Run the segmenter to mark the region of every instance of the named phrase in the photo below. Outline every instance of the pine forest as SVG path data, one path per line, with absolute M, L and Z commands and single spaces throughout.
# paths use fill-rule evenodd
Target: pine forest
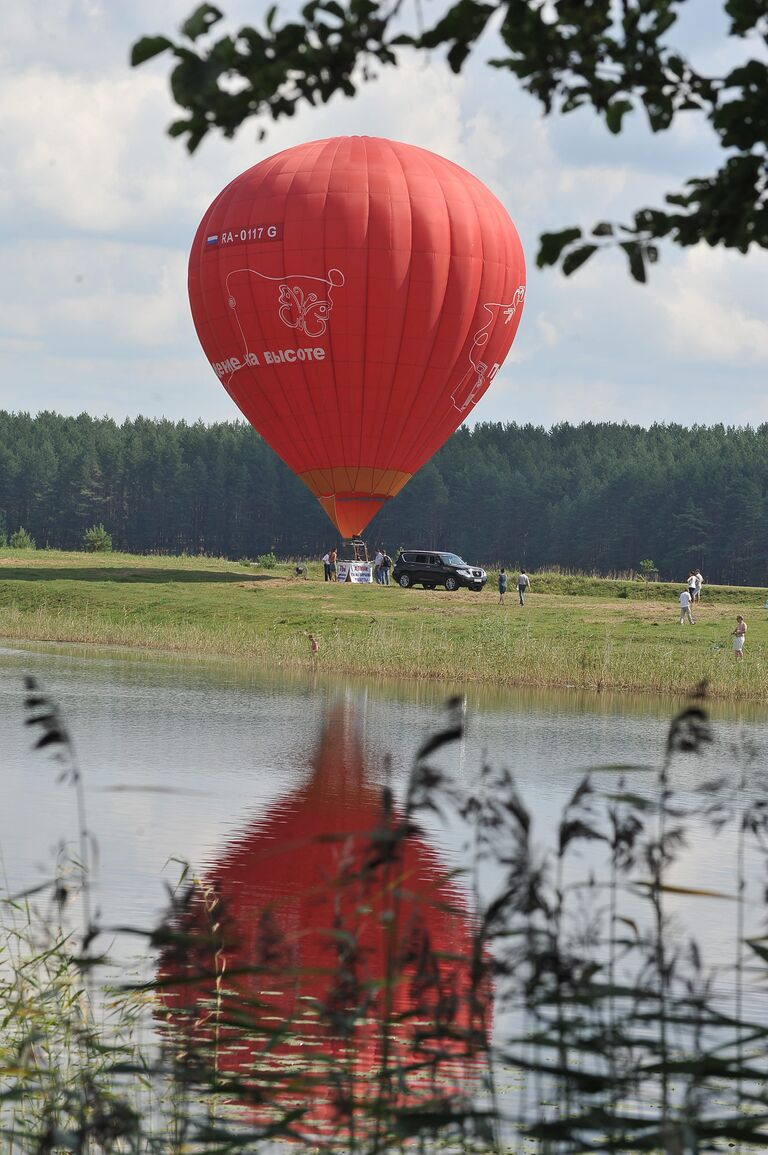
M 520 565 L 606 574 L 636 570 L 643 559 L 651 559 L 663 579 L 677 580 L 699 566 L 709 582 L 765 585 L 768 568 L 768 424 L 744 428 L 588 423 L 543 428 L 527 425 L 488 423 L 460 429 L 371 524 L 366 534 L 369 545 L 382 544 L 393 554 L 399 547 L 452 549 L 473 563 Z M 81 549 L 87 528 L 101 524 L 110 533 L 115 549 L 136 553 L 191 553 L 248 559 L 272 551 L 280 557 L 313 557 L 335 544 L 335 532 L 313 497 L 247 424 L 236 422 L 207 425 L 140 418 L 123 422 L 47 412 L 35 416 L 1 411 L 0 416 L 0 542 L 23 526 L 39 548 Z

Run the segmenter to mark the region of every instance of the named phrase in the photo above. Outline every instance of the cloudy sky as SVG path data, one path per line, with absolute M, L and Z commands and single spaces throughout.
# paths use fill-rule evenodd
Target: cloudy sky
M 504 203 L 518 227 L 529 262 L 529 294 L 515 349 L 471 419 L 551 423 L 587 420 L 755 425 L 768 420 L 768 312 L 764 302 L 768 255 L 665 248 L 647 286 L 634 285 L 617 253 L 596 258 L 572 278 L 533 268 L 539 231 L 626 217 L 635 208 L 661 203 L 664 191 L 676 191 L 687 176 L 711 173 L 718 161 L 713 136 L 703 121 L 688 115 L 673 132 L 653 138 L 638 119 L 620 138 L 611 137 L 588 111 L 547 121 L 510 75 L 475 64 L 458 80 L 435 60 L 416 59 L 365 88 L 354 101 L 338 99 L 269 129 L 266 141 L 257 143 L 255 125 L 246 125 L 234 142 L 209 138 L 192 158 L 163 131 L 174 114 L 168 91 L 168 58 L 132 71 L 128 64 L 131 43 L 143 34 L 173 33 L 195 0 L 27 0 L 4 11 L 0 64 L 0 408 L 115 417 L 147 416 L 210 422 L 239 416 L 199 350 L 186 298 L 186 254 L 202 214 L 223 186 L 243 170 L 273 152 L 305 140 L 347 133 L 387 136 L 429 148 L 463 165 L 487 183 Z M 689 0 L 690 16 L 674 37 L 700 67 L 716 72 L 735 57 L 718 0 Z M 268 6 L 260 0 L 231 0 L 221 4 L 236 24 L 257 18 Z

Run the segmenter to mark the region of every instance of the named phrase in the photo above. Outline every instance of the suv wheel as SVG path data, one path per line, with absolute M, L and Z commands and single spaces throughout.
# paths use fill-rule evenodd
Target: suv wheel
M 458 583 L 455 577 L 451 576 L 447 576 L 445 580 L 445 589 L 449 591 L 455 591 L 458 587 Z
M 411 584 L 411 580 L 409 575 L 404 573 L 405 574 L 401 574 L 398 580 L 399 584 L 402 588 L 408 588 Z

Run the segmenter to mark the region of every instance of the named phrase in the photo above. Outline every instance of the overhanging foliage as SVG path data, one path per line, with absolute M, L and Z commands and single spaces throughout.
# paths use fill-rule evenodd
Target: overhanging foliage
M 426 27 L 422 6 L 405 7 L 401 0 L 310 0 L 295 19 L 279 20 L 277 5 L 269 8 L 260 27 L 249 25 L 216 38 L 211 29 L 225 17 L 213 4 L 201 4 L 182 25 L 178 41 L 163 35 L 144 36 L 132 48 L 131 63 L 136 66 L 168 51 L 176 60 L 171 76 L 172 95 L 184 115 L 169 126 L 169 135 L 183 137 L 192 153 L 212 130 L 231 138 L 248 118 L 280 120 L 306 105 L 326 104 L 337 92 L 351 98 L 385 66 L 398 66 L 405 52 L 443 52 L 452 71 L 459 73 L 491 25 L 502 50 L 486 60 L 490 66 L 511 72 L 525 90 L 539 101 L 545 114 L 565 114 L 590 105 L 614 135 L 621 132 L 628 114 L 644 114 L 653 133 L 667 131 L 684 112 L 705 116 L 722 147 L 723 161 L 715 173 L 686 180 L 681 189 L 667 194 L 664 206 L 640 208 L 628 222 L 599 222 L 590 228 L 575 226 L 543 234 L 537 256 L 538 266 L 558 265 L 569 276 L 601 249 L 618 246 L 625 253 L 632 278 L 645 282 L 648 264 L 656 263 L 660 238 L 684 247 L 704 242 L 746 253 L 752 246 L 768 247 L 768 68 L 761 45 L 768 41 L 768 17 L 764 0 L 724 0 L 730 37 L 744 41 L 747 58 L 753 42 L 758 54 L 717 77 L 701 73 L 669 42 L 681 9 L 692 0 L 573 0 L 454 0 Z

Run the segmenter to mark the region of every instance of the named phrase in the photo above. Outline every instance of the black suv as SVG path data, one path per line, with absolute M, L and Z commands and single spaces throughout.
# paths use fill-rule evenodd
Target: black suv
M 487 581 L 487 574 L 483 569 L 470 566 L 456 554 L 439 551 L 418 551 L 409 550 L 401 552 L 396 561 L 393 571 L 393 578 L 404 589 L 419 583 L 426 589 L 431 589 L 440 584 L 447 590 L 452 591 L 461 586 L 480 591 Z

